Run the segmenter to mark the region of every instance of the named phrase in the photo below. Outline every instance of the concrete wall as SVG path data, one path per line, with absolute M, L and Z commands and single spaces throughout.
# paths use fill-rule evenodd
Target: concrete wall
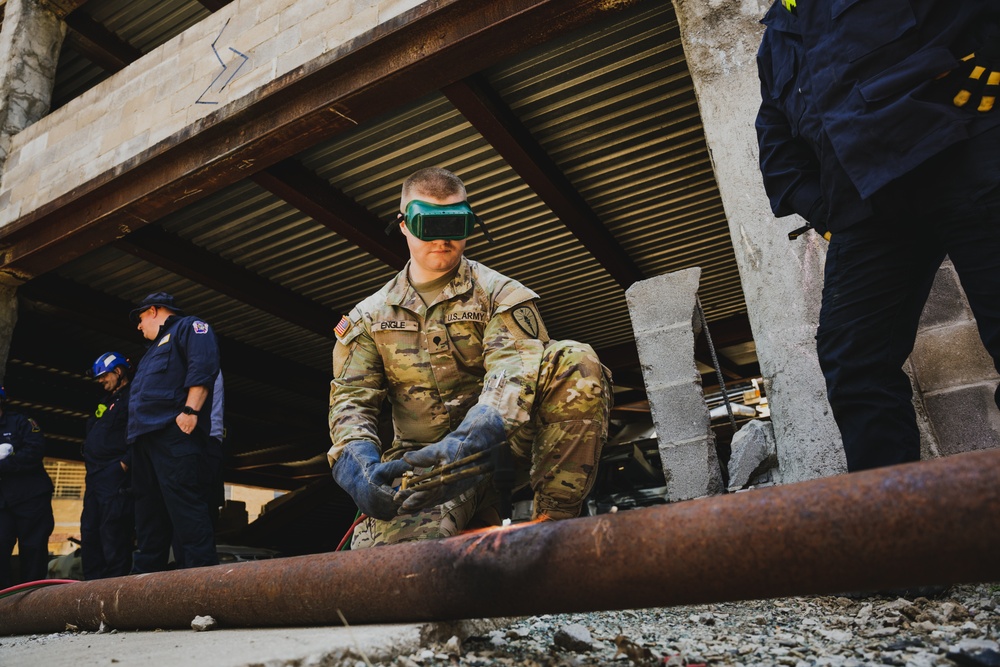
M 419 4 L 422 0 L 237 0 L 194 26 L 30 127 L 13 137 L 5 175 L 0 187 L 0 227 L 105 172 L 125 164 L 131 158 L 178 132 L 190 131 L 192 124 L 216 112 L 215 122 L 240 108 L 240 98 L 299 67 L 317 67 L 326 62 L 334 48 Z

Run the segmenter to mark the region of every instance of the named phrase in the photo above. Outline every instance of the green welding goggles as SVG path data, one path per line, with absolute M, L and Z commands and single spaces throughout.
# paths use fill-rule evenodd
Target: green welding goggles
M 474 213 L 466 200 L 457 204 L 437 205 L 414 199 L 407 204 L 405 215 L 400 213 L 399 218 L 404 218 L 406 226 L 413 236 L 423 241 L 442 239 L 451 240 L 467 239 L 478 225 L 489 243 L 494 242 L 481 218 Z M 393 227 L 398 223 L 399 217 L 396 222 L 390 224 L 386 231 L 390 233 Z

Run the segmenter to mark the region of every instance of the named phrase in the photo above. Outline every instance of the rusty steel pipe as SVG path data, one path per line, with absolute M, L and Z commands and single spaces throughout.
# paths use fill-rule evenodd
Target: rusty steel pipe
M 992 450 L 712 498 L 554 523 L 521 525 L 451 538 L 370 549 L 210 567 L 52 586 L 0 599 L 0 634 L 62 632 L 68 623 L 91 631 L 101 624 L 116 629 L 187 628 L 195 615 L 212 615 L 222 627 L 340 625 L 339 610 L 350 624 L 427 621 L 664 606 L 922 585 L 1000 581 L 1000 450 Z

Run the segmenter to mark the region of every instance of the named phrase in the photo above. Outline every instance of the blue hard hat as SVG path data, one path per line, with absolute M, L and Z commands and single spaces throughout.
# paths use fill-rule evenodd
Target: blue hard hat
M 131 369 L 131 365 L 125 356 L 117 352 L 111 351 L 103 354 L 96 359 L 92 366 L 91 373 L 92 377 L 96 379 L 102 375 L 112 371 L 116 368 L 122 366 L 128 371 Z

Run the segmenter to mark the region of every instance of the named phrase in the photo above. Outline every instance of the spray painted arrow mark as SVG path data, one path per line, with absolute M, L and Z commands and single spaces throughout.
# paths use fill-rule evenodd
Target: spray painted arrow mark
M 216 46 L 229 22 L 228 18 L 219 33 L 211 45 L 212 50 L 222 69 L 195 102 L 197 104 L 218 104 L 218 101 L 208 101 L 203 99 L 215 85 L 224 75 L 229 67 L 220 56 Z M 232 81 L 243 66 L 250 58 L 246 55 L 231 47 L 228 49 L 243 59 L 233 71 L 219 89 L 219 93 Z

